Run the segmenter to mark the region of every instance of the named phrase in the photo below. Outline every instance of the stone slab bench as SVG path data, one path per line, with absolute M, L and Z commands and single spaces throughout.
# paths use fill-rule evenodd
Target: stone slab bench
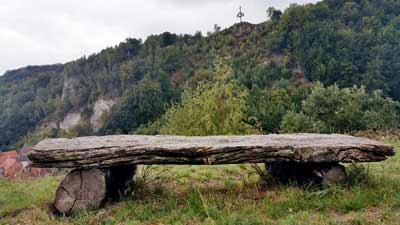
M 274 177 L 298 181 L 307 180 L 326 182 L 330 179 L 345 179 L 345 168 L 338 163 L 369 162 L 382 161 L 395 154 L 393 146 L 381 143 L 370 139 L 334 134 L 330 135 L 320 134 L 287 134 L 283 135 L 227 136 L 188 137 L 178 136 L 149 136 L 119 135 L 96 137 L 82 137 L 70 139 L 47 139 L 34 146 L 28 156 L 35 167 L 56 168 L 75 168 L 72 172 L 67 175 L 60 185 L 57 191 L 54 205 L 57 211 L 67 216 L 88 208 L 98 208 L 106 198 L 114 200 L 125 195 L 136 171 L 136 165 L 172 164 L 177 165 L 210 165 L 256 163 L 265 163 L 268 172 Z

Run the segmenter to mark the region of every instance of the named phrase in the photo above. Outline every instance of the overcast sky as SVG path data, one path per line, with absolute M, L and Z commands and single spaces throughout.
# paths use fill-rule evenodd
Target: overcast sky
M 266 20 L 266 9 L 271 6 L 282 9 L 286 8 L 292 3 L 304 4 L 318 1 L 316 0 L 1 0 L 0 7 L 0 75 L 6 71 L 29 65 L 34 65 L 62 63 L 99 51 L 109 46 L 113 46 L 129 37 L 144 38 L 151 34 L 157 34 L 168 31 L 180 34 L 185 33 L 193 34 L 197 31 L 207 32 L 213 29 L 215 23 L 224 28 L 237 22 L 236 15 L 239 5 L 241 5 L 245 14 L 244 20 L 253 23 L 258 23 Z

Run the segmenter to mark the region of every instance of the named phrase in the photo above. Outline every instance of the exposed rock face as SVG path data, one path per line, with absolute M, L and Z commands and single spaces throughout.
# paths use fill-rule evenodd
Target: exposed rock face
M 65 77 L 64 80 L 62 95 L 61 97 L 63 101 L 72 100 L 72 104 L 74 105 L 74 101 L 79 98 L 78 97 L 75 88 L 76 87 L 80 85 L 79 79 L 72 77 Z M 80 110 L 72 110 L 66 114 L 63 120 L 60 124 L 59 128 L 62 130 L 66 130 L 66 131 L 78 125 L 81 120 L 81 115 Z
M 288 134 L 286 135 L 229 136 L 188 137 L 178 136 L 148 136 L 120 135 L 97 137 L 83 137 L 71 139 L 46 139 L 35 146 L 28 156 L 35 166 L 46 167 L 73 168 L 84 168 L 111 167 L 119 165 L 140 164 L 201 164 L 206 165 L 252 163 L 289 162 L 308 163 L 323 163 L 344 162 L 342 163 L 381 161 L 394 154 L 394 147 L 368 139 L 343 135 L 305 134 Z
M 67 99 L 68 98 L 72 98 L 76 97 L 76 94 L 75 87 L 80 85 L 79 80 L 75 78 L 70 77 L 66 77 L 64 80 L 64 82 L 62 94 L 62 99 L 63 101 Z
M 79 112 L 69 112 L 71 113 L 67 113 L 63 120 L 60 124 L 60 129 L 64 130 L 68 130 L 78 125 L 81 120 L 81 113 Z
M 93 108 L 93 114 L 90 120 L 90 122 L 95 132 L 96 131 L 102 126 L 100 125 L 102 125 L 100 120 L 102 115 L 107 112 L 109 112 L 115 103 L 115 101 L 113 100 L 104 100 L 103 98 L 99 98 L 101 99 L 97 100 Z

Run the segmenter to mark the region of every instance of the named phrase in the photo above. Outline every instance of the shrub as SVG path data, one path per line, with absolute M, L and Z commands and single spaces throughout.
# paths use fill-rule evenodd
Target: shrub
M 233 78 L 233 72 L 232 68 L 224 64 L 222 60 L 216 60 L 214 67 L 213 77 L 211 82 L 200 82 L 196 88 L 185 91 L 182 97 L 180 104 L 173 105 L 166 113 L 163 117 L 165 123 L 161 128 L 161 134 L 192 135 L 217 135 L 248 134 L 258 132 L 256 127 L 246 122 L 250 120 L 246 114 L 247 106 L 248 90 Z
M 311 118 L 303 114 L 302 112 L 300 113 L 290 111 L 286 114 L 285 114 L 282 120 L 281 125 L 281 131 L 285 133 L 289 133 L 308 132 L 314 132 L 313 123 Z
M 336 85 L 325 87 L 320 83 L 316 83 L 312 89 L 310 95 L 302 102 L 301 113 L 289 112 L 283 117 L 280 128 L 282 132 L 306 132 L 311 131 L 325 133 L 333 133 L 337 132 L 342 133 L 351 132 L 369 129 L 382 130 L 395 129 L 399 127 L 399 103 L 383 96 L 378 90 L 371 94 L 367 93 L 363 87 L 359 88 L 358 87 L 346 88 L 341 89 Z

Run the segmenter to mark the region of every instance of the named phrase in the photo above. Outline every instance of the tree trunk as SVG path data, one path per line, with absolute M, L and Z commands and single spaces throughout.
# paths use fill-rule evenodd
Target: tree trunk
M 343 183 L 346 179 L 346 174 L 345 167 L 337 163 L 309 163 L 287 162 L 276 162 L 272 163 L 266 163 L 265 166 L 268 173 L 274 182 L 288 184 L 286 183 L 302 185 L 312 183 L 326 187 L 334 184 L 338 184 Z
M 122 166 L 105 169 L 90 169 L 74 170 L 67 175 L 59 186 L 56 192 L 56 196 L 54 202 L 54 208 L 57 213 L 68 216 L 87 210 L 99 208 L 105 200 L 117 201 L 129 194 L 129 188 L 136 170 L 136 166 L 132 165 L 127 166 Z
M 136 165 L 129 165 L 125 166 L 117 166 L 102 170 L 107 174 L 106 178 L 107 182 L 107 196 L 108 200 L 113 201 L 118 201 L 128 196 L 132 190 L 131 191 L 131 186 L 134 180 L 133 179 L 135 175 L 137 169 Z

